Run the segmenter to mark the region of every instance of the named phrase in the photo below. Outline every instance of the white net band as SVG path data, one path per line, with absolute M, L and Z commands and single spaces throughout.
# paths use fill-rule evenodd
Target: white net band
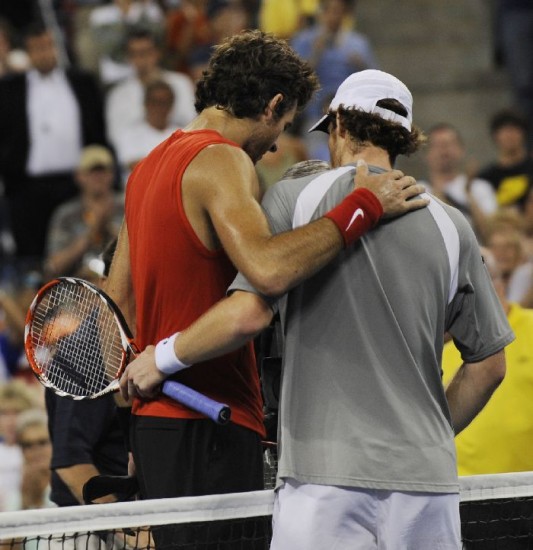
M 244 493 L 152 500 L 46 509 L 4 513 L 0 514 L 0 540 L 19 537 L 26 537 L 62 534 L 66 532 L 91 532 L 134 527 L 147 525 L 152 526 L 171 524 L 178 524 L 269 516 L 272 514 L 274 494 L 271 490 Z

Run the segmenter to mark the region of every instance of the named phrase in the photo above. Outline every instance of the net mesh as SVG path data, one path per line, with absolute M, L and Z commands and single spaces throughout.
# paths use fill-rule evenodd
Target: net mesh
M 529 472 L 466 477 L 461 478 L 461 502 L 460 506 L 463 546 L 464 550 L 512 550 L 533 549 L 533 473 Z
M 271 533 L 271 518 L 274 494 L 270 489 L 248 493 L 121 503 L 6 513 L 0 514 L 0 550 L 15 549 L 87 549 L 119 549 L 198 550 L 268 550 Z M 464 550 L 512 550 L 533 549 L 533 472 L 513 474 L 502 474 L 491 476 L 476 476 L 461 478 L 461 514 L 463 545 Z
M 77 398 L 91 397 L 102 393 L 118 375 L 123 360 L 123 349 L 120 331 L 112 311 L 97 292 L 75 280 L 68 279 L 51 286 L 35 305 L 33 309 L 33 322 L 28 326 L 27 351 L 30 361 L 40 374 L 44 382 L 61 392 Z

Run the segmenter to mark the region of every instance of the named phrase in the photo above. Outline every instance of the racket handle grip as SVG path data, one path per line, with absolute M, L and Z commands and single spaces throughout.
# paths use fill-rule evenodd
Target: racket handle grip
M 162 386 L 162 393 L 167 396 L 197 412 L 204 414 L 218 424 L 227 424 L 231 416 L 231 410 L 229 406 L 218 402 L 198 392 L 187 386 L 175 381 L 165 381 Z

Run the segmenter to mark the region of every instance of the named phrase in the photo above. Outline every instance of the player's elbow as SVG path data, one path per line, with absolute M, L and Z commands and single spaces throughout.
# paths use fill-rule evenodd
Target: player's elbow
M 273 266 L 269 268 L 269 266 L 263 265 L 261 269 L 251 274 L 248 278 L 250 282 L 258 292 L 265 296 L 272 297 L 281 296 L 286 293 L 289 288 L 290 284 L 283 275 L 278 266 Z
M 234 313 L 232 321 L 234 333 L 244 340 L 250 340 L 256 336 L 270 324 L 273 316 L 272 310 L 266 302 L 258 296 L 254 294 L 246 292 L 235 292 L 231 297 L 237 306 L 233 309 Z

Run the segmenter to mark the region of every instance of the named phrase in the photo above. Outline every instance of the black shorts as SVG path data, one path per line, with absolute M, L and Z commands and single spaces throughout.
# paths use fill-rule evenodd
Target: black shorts
M 212 420 L 196 419 L 192 420 L 136 416 L 132 415 L 131 444 L 142 498 L 147 499 L 243 492 L 263 489 L 263 464 L 261 438 L 256 432 L 232 423 L 222 426 L 215 424 Z M 165 526 L 152 530 L 157 548 L 190 548 L 189 543 L 198 542 L 197 537 L 201 535 L 206 548 L 227 536 L 227 526 L 223 524 L 210 531 L 209 540 L 205 540 L 205 527 Z M 260 548 L 255 543 L 245 548 Z M 227 548 L 232 548 L 231 542 Z
M 192 496 L 250 491 L 263 489 L 263 470 L 261 438 L 256 432 L 232 423 L 221 426 L 208 419 L 180 419 L 133 416 L 131 430 L 133 454 L 142 497 L 146 499 L 185 496 Z

